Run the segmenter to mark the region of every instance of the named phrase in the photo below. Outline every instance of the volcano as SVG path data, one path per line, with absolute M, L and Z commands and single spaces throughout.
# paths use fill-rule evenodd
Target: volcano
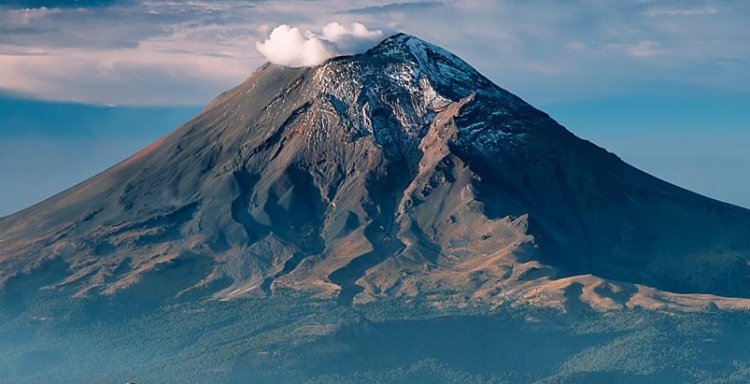
M 584 365 L 596 348 L 610 348 L 626 330 L 627 337 L 642 337 L 646 329 L 660 329 L 664 312 L 684 319 L 741 316 L 750 304 L 750 211 L 672 186 L 629 165 L 611 153 L 572 134 L 546 114 L 491 82 L 461 59 L 443 49 L 412 36 L 397 33 L 363 54 L 333 58 L 316 67 L 291 68 L 266 63 L 238 86 L 215 99 L 200 114 L 170 134 L 112 168 L 37 205 L 0 220 L 0 285 L 7 324 L 2 334 L 10 340 L 29 318 L 53 318 L 54 340 L 65 340 L 71 328 L 86 334 L 94 322 L 100 330 L 124 320 L 157 333 L 189 320 L 202 326 L 184 327 L 175 340 L 195 331 L 234 350 L 214 365 L 216 382 L 241 382 L 242 373 L 270 366 L 261 356 L 284 356 L 285 362 L 251 382 L 287 382 L 315 377 L 333 382 L 345 369 L 333 363 L 344 353 L 357 371 L 346 378 L 356 382 L 450 382 L 448 372 L 463 372 L 466 382 L 503 379 L 496 374 L 515 364 L 511 382 L 545 380 L 576 382 L 692 379 L 693 356 L 680 368 L 639 355 L 633 361 L 655 365 L 646 372 L 617 371 L 619 363 Z M 540 367 L 520 364 L 497 335 L 529 328 L 529 313 L 543 324 L 615 316 L 622 325 L 636 317 L 650 326 L 620 328 L 573 346 L 576 332 L 564 325 L 565 335 L 534 333 L 536 346 L 555 359 L 539 357 Z M 421 356 L 405 368 L 386 358 L 372 340 L 406 340 L 417 345 L 456 327 L 464 340 L 480 340 L 485 354 L 504 352 L 504 366 L 486 356 L 474 365 L 455 355 L 409 351 Z M 51 362 L 31 375 L 17 367 L 4 372 L 13 381 L 43 382 L 50 377 L 82 378 L 59 373 L 75 362 L 52 354 Z M 39 338 L 30 337 L 3 354 L 14 367 L 40 351 Z M 330 372 L 310 368 L 316 360 L 299 345 L 330 353 Z M 169 360 L 165 351 L 154 354 L 151 361 L 170 361 L 176 376 L 189 358 Z M 713 360 L 727 376 L 743 369 L 720 357 Z M 100 378 L 111 379 L 116 372 L 134 372 L 134 361 L 125 367 L 103 369 Z M 466 344 L 450 339 L 434 351 L 466 348 Z M 133 334 L 113 332 L 139 349 L 143 342 Z M 237 320 L 250 307 L 261 321 Z M 179 345 L 194 354 L 198 340 Z M 113 316 L 102 325 L 94 318 L 104 312 Z M 158 377 L 165 371 L 150 365 L 147 371 Z M 277 310 L 286 315 L 257 315 Z M 428 320 L 428 329 L 413 325 Z M 194 313 L 184 319 L 175 313 Z

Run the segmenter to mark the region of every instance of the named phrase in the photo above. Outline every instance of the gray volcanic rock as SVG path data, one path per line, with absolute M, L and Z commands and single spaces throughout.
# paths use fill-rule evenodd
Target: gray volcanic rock
M 0 286 L 58 292 L 68 296 L 168 302 L 179 297 L 227 299 L 281 295 L 290 290 L 338 300 L 346 305 L 402 298 L 424 298 L 438 306 L 525 304 L 575 309 L 578 304 L 605 309 L 629 307 L 746 307 L 747 301 L 723 299 L 715 296 L 750 297 L 750 212 L 678 188 L 631 167 L 609 152 L 577 137 L 542 112 L 488 80 L 455 55 L 416 38 L 399 33 L 364 54 L 334 58 L 315 68 L 287 68 L 266 63 L 242 84 L 218 97 L 190 122 L 120 164 L 48 200 L 0 220 Z

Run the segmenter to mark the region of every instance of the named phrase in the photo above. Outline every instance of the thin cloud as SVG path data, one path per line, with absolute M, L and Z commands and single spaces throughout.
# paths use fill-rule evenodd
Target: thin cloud
M 622 52 L 629 56 L 633 57 L 644 58 L 656 56 L 662 54 L 663 52 L 659 43 L 654 41 L 645 40 L 630 44 L 611 44 L 607 46 L 608 48 Z
M 42 6 L 43 7 L 34 8 L 12 9 L 0 14 L 0 19 L 2 22 L 4 29 L 13 28 L 26 27 L 34 23 L 47 16 L 58 14 L 63 11 L 59 8 L 49 8 Z
M 69 101 L 102 105 L 108 104 L 141 105 L 170 105 L 193 105 L 206 103 L 216 94 L 234 85 L 237 79 L 247 75 L 247 66 L 241 61 L 188 53 L 161 53 L 148 49 L 98 50 L 94 52 L 74 49 L 62 49 L 42 55 L 0 55 L 0 63 L 4 76 L 0 77 L 0 88 L 31 96 L 43 95 L 47 100 Z M 136 90 L 129 93 L 125 90 Z
M 444 6 L 446 3 L 439 1 L 417 1 L 413 2 L 401 2 L 378 5 L 373 5 L 369 6 L 338 11 L 338 14 L 350 13 L 357 14 L 369 14 L 373 15 L 387 13 L 398 12 L 421 11 L 427 8 Z
M 714 7 L 702 7 L 700 8 L 656 8 L 647 10 L 644 14 L 649 17 L 670 16 L 684 16 L 707 15 L 711 15 L 715 14 L 719 12 L 718 8 Z

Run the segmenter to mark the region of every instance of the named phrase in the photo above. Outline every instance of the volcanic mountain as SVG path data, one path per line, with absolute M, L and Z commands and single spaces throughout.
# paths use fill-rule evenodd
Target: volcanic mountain
M 118 165 L 54 197 L 0 221 L 0 286 L 50 290 L 71 297 L 108 297 L 114 300 L 147 300 L 166 303 L 181 297 L 227 300 L 300 292 L 350 305 L 420 296 L 439 306 L 537 304 L 567 308 L 573 300 L 598 308 L 685 306 L 745 306 L 745 300 L 722 299 L 717 296 L 750 298 L 750 211 L 694 194 L 641 172 L 600 147 L 575 136 L 544 113 L 496 85 L 453 54 L 414 37 L 398 33 L 363 54 L 334 58 L 317 67 L 289 68 L 266 63 L 237 87 L 219 96 L 194 119 Z
M 333 58 L 316 67 L 297 68 L 265 64 L 240 85 L 218 97 L 194 119 L 125 161 L 58 195 L 0 221 L 0 381 L 10 383 L 150 382 L 243 383 L 557 383 L 750 382 L 750 211 L 694 194 L 637 170 L 605 150 L 572 134 L 544 113 L 496 85 L 453 54 L 414 37 L 398 33 L 363 54 Z

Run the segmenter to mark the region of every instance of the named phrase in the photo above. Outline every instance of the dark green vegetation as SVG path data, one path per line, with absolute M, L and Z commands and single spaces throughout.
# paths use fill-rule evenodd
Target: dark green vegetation
M 354 307 L 339 306 L 335 301 L 286 296 L 272 299 L 178 303 L 134 314 L 128 308 L 105 302 L 84 301 L 52 302 L 40 299 L 21 312 L 4 311 L 0 333 L 0 381 L 11 383 L 120 383 L 132 380 L 138 383 L 446 383 L 570 383 L 618 382 L 637 383 L 668 382 L 732 383 L 750 381 L 750 315 L 727 312 L 678 315 L 646 311 L 564 314 L 554 312 L 513 308 L 437 311 L 417 302 L 394 302 Z

